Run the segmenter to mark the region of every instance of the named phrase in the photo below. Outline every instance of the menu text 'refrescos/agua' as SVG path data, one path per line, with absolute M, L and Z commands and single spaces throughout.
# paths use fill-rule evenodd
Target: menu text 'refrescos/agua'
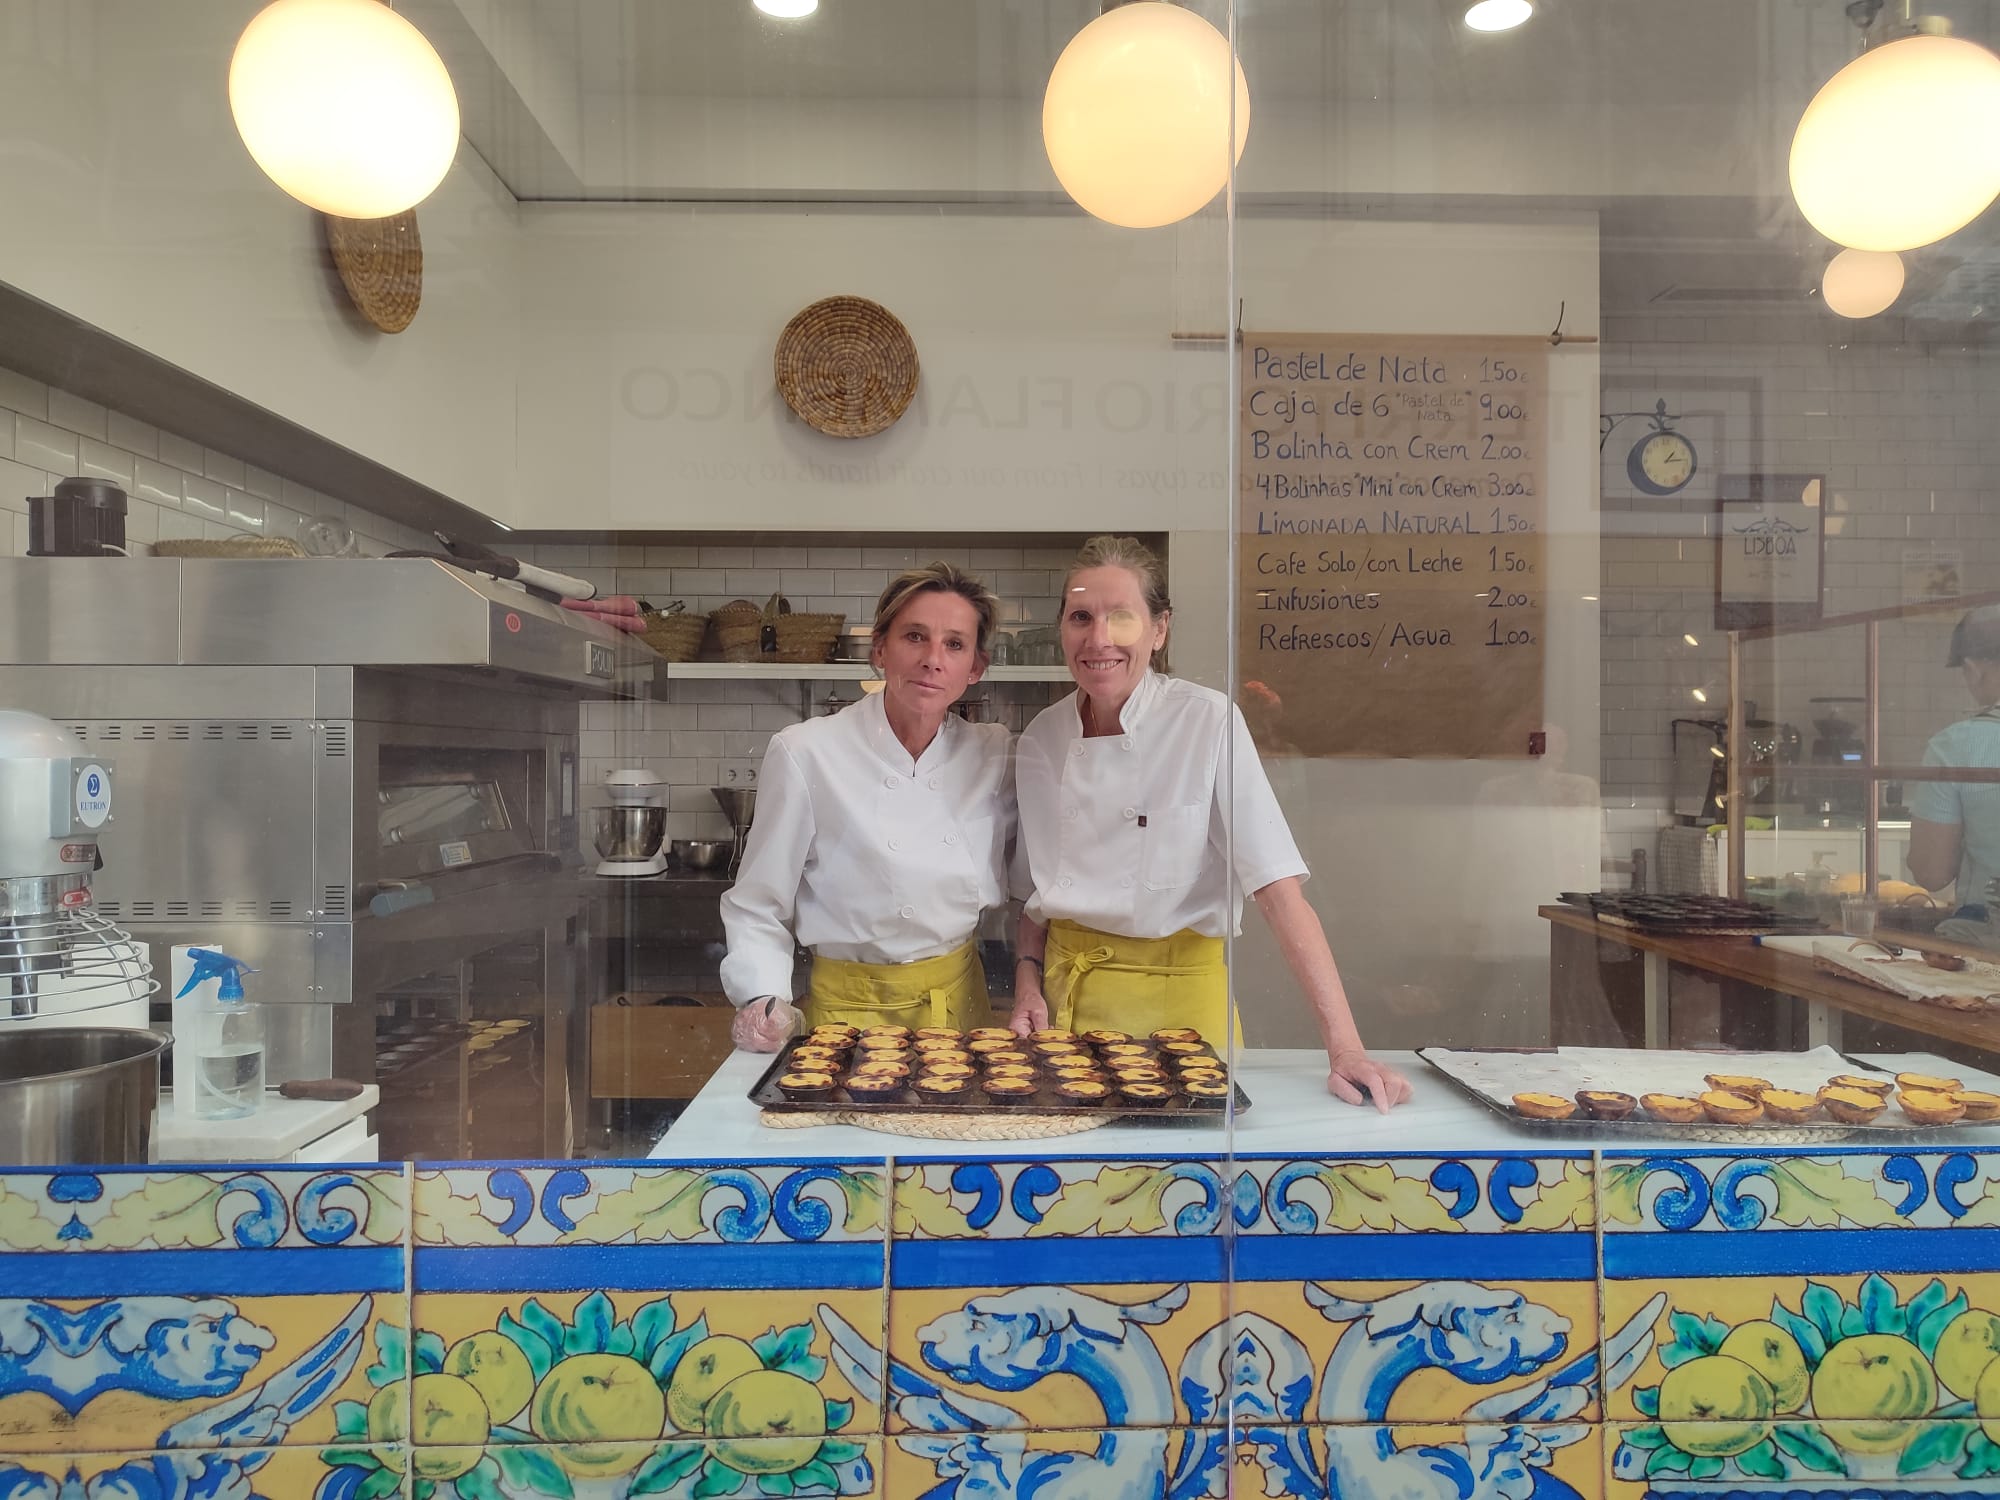
M 1538 340 L 1245 333 L 1241 348 L 1238 628 L 1239 701 L 1266 753 L 1453 758 L 1525 756 L 1543 717 L 1547 344 Z

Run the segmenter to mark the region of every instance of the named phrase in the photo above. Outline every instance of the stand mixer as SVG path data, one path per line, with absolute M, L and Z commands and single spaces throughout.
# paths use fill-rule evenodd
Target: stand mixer
M 664 848 L 666 829 L 665 787 L 657 773 L 637 769 L 611 771 L 605 779 L 610 805 L 593 810 L 593 842 L 600 859 L 596 872 L 599 876 L 634 877 L 657 875 L 666 870 L 668 862 Z

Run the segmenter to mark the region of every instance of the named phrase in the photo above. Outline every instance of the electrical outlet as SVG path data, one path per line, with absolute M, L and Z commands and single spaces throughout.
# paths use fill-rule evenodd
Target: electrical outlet
M 718 763 L 718 784 L 724 786 L 754 787 L 757 783 L 759 762 L 752 759 L 726 759 Z

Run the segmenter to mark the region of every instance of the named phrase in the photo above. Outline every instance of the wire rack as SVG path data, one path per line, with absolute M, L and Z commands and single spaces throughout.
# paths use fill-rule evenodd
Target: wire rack
M 149 999 L 158 989 L 146 946 L 88 908 L 76 908 L 49 914 L 0 920 L 0 1024 L 60 1011 L 64 1016 Z

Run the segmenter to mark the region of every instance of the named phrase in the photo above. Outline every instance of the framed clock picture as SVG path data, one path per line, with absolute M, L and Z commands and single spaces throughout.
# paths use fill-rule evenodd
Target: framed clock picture
M 1717 628 L 1735 630 L 1816 620 L 1821 617 L 1824 573 L 1824 477 L 1794 474 L 1725 476 L 1718 486 L 1715 615 Z

